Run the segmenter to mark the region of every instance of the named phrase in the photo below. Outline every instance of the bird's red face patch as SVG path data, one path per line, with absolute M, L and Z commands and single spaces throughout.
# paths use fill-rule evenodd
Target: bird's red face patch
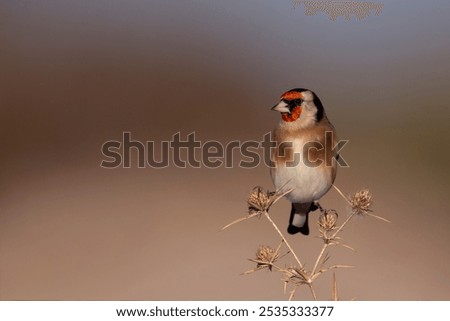
M 304 98 L 301 92 L 293 91 L 289 91 L 282 94 L 281 99 L 290 100 L 300 99 L 304 99 Z
M 292 122 L 298 119 L 299 118 L 302 111 L 302 107 L 300 106 L 296 106 L 298 107 L 293 108 L 291 112 L 292 113 L 282 113 L 282 119 L 287 122 Z

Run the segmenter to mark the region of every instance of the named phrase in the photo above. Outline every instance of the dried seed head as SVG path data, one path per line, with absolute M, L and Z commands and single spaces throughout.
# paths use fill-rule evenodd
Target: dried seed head
M 256 212 L 263 212 L 268 210 L 272 202 L 271 196 L 269 191 L 265 191 L 262 187 L 256 186 L 252 191 L 249 196 L 247 201 L 248 205 L 249 214 L 252 214 Z
M 337 212 L 334 210 L 325 210 L 319 217 L 319 225 L 322 229 L 326 231 L 330 231 L 334 229 L 335 228 L 338 216 Z
M 300 285 L 309 283 L 309 280 L 306 271 L 303 269 L 298 268 L 294 267 L 290 267 L 283 271 L 283 275 L 282 280 L 287 283 L 292 283 L 296 285 Z
M 352 206 L 352 210 L 356 212 L 358 214 L 364 214 L 371 210 L 370 208 L 372 204 L 372 195 L 369 190 L 365 189 L 362 189 L 353 196 L 351 197 L 350 202 Z
M 256 268 L 247 272 L 253 272 L 263 268 L 267 268 L 271 271 L 274 263 L 276 262 L 279 256 L 277 251 L 273 249 L 273 248 L 269 246 L 264 245 L 259 247 L 256 253 L 256 258 L 254 259 L 249 260 L 257 263 L 257 264 Z
M 266 262 L 271 263 L 275 262 L 278 257 L 278 253 L 271 247 L 269 246 L 263 245 L 259 247 L 256 253 L 256 260 L 263 262 Z

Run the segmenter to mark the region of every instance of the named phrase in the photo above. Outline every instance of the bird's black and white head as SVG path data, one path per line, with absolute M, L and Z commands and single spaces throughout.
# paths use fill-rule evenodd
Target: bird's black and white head
M 316 94 L 308 89 L 300 88 L 296 88 L 286 92 L 281 95 L 279 103 L 272 108 L 272 110 L 277 111 L 281 113 L 283 122 L 287 123 L 291 123 L 304 128 L 312 126 L 323 119 L 325 116 L 324 108 L 320 100 Z

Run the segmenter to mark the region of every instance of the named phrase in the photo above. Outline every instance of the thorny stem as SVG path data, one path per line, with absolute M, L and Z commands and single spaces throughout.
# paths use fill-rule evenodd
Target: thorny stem
M 313 297 L 314 301 L 317 301 L 318 300 L 314 289 L 312 283 L 308 283 L 309 288 Z
M 349 200 L 337 186 L 333 184 L 332 186 L 333 186 L 336 190 L 346 201 L 350 206 L 351 204 Z
M 314 267 L 311 273 L 311 275 L 313 278 L 316 273 L 317 266 L 319 265 L 320 260 L 322 260 L 322 257 L 325 252 L 325 251 L 330 244 L 328 242 L 323 245 L 319 255 L 317 258 L 316 262 L 314 265 Z M 355 211 L 352 211 L 352 215 L 351 213 L 344 222 L 333 234 L 330 238 L 330 239 L 334 239 L 338 234 L 344 227 L 352 218 L 356 213 Z
M 325 251 L 330 244 L 329 242 L 326 242 L 323 246 L 321 251 L 316 261 L 313 269 L 311 273 L 311 277 L 314 277 L 317 268 L 319 263 L 321 260 Z M 330 239 L 334 239 L 337 235 L 350 220 L 355 214 L 354 210 L 347 218 L 344 222 L 336 231 L 330 238 Z
M 311 273 L 311 277 L 314 278 L 315 273 L 319 263 L 325 251 L 329 244 L 330 243 L 325 243 L 322 248 L 320 253 L 316 261 L 313 269 Z
M 319 255 L 316 261 L 313 269 L 311 273 L 311 277 L 314 277 L 317 268 L 319 263 L 321 260 L 325 251 L 330 244 L 329 242 L 326 242 L 323 246 Z M 351 215 L 349 215 L 342 225 L 337 229 L 329 239 L 334 239 L 337 235 L 351 219 L 355 214 L 355 213 L 356 212 L 352 211 Z M 340 190 L 337 186 L 333 185 L 333 186 L 340 195 L 350 204 L 349 200 L 348 199 Z
M 352 211 L 351 215 L 349 215 L 345 221 L 336 231 L 331 237 L 331 239 L 334 239 L 337 235 L 350 220 L 356 213 L 355 211 Z
M 303 268 L 303 265 L 290 245 L 275 223 L 271 218 L 268 212 L 266 210 L 264 213 L 267 219 L 271 222 L 275 229 L 278 233 L 290 251 L 293 255 L 300 267 L 301 268 Z

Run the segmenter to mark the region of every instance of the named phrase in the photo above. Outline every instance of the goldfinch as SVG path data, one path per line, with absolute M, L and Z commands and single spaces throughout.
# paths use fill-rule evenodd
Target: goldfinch
M 296 88 L 282 94 L 279 103 L 271 109 L 281 113 L 281 120 L 273 131 L 272 136 L 276 143 L 276 147 L 272 151 L 271 156 L 272 164 L 270 172 L 276 190 L 281 193 L 290 192 L 285 196 L 292 204 L 288 229 L 289 234 L 301 233 L 305 235 L 309 234 L 308 218 L 309 212 L 317 209 L 315 202 L 328 192 L 335 180 L 337 167 L 336 136 L 335 129 L 326 116 L 322 103 L 316 94 L 308 89 Z

